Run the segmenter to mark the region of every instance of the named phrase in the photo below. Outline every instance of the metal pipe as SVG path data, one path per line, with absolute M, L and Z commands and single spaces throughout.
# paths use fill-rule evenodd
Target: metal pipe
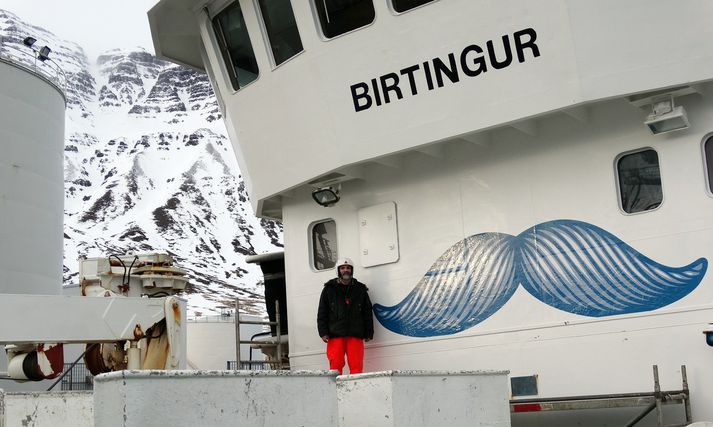
M 259 336 L 263 336 L 270 335 L 272 334 L 269 332 L 260 332 L 262 333 L 257 333 L 252 336 L 251 339 L 251 343 L 254 342 L 255 338 Z M 253 359 L 252 358 L 252 353 L 253 349 L 252 344 L 249 349 L 249 360 L 252 364 Z
M 662 392 L 662 402 L 664 403 L 667 401 L 672 401 L 681 400 L 681 404 L 682 403 L 687 399 L 688 399 L 688 394 L 686 393 Z
M 240 359 L 240 346 L 241 342 L 240 337 L 240 320 L 239 318 L 240 314 L 239 310 L 240 304 L 239 298 L 235 297 L 235 322 L 234 320 L 235 325 L 236 347 L 236 365 L 235 369 L 239 371 L 241 362 Z
M 277 322 L 256 321 L 251 321 L 245 320 L 240 322 L 241 324 L 260 325 L 277 325 Z
M 127 352 L 127 368 L 130 370 L 137 370 L 141 369 L 141 350 L 139 349 L 136 341 L 130 341 L 130 346 Z
M 654 382 L 654 386 L 656 398 L 657 422 L 657 427 L 663 427 L 663 416 L 662 405 L 661 392 L 659 378 L 658 367 L 657 365 L 653 365 Z
M 277 348 L 276 352 L 278 361 L 278 369 L 281 370 L 282 368 L 282 357 L 281 334 L 280 315 L 279 304 L 279 300 L 275 300 L 275 314 L 276 322 Z
M 641 398 L 651 397 L 651 398 L 655 397 L 655 392 L 641 392 L 639 393 L 625 393 L 613 394 L 591 395 L 560 397 L 546 398 L 524 399 L 514 399 L 509 402 L 512 404 L 537 403 L 542 403 L 564 401 L 586 400 L 609 399 L 643 397 Z M 679 394 L 685 392 L 682 390 L 675 390 L 666 393 L 673 394 Z
M 689 396 L 689 391 L 687 377 L 687 370 L 685 365 L 682 365 L 681 368 L 682 382 L 682 386 L 686 396 L 684 403 L 686 422 L 688 423 L 692 422 L 692 414 L 690 401 Z
M 631 427 L 638 423 L 640 421 L 647 415 L 655 408 L 657 407 L 657 402 L 653 402 L 648 406 L 646 407 L 644 411 L 627 423 L 624 427 Z

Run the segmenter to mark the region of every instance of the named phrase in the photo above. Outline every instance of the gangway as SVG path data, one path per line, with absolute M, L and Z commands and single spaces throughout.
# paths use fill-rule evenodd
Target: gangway
M 685 423 L 665 427 L 681 427 L 689 425 L 692 421 L 689 391 L 685 364 L 681 366 L 682 386 L 681 390 L 661 391 L 657 364 L 653 365 L 654 387 L 654 392 L 610 394 L 524 399 L 510 399 L 510 414 L 519 413 L 556 411 L 600 409 L 644 407 L 643 411 L 627 423 L 623 427 L 633 427 L 652 411 L 656 409 L 657 419 L 657 426 L 664 427 L 662 406 L 673 404 L 683 404 L 685 412 Z

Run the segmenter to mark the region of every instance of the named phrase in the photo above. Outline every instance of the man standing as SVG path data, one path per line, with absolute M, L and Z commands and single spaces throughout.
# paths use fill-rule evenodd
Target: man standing
M 329 361 L 330 369 L 338 370 L 341 375 L 347 354 L 350 375 L 363 372 L 364 341 L 369 342 L 373 337 L 373 328 L 372 305 L 368 295 L 368 288 L 362 283 L 353 278 L 353 262 L 348 258 L 342 258 L 337 264 L 337 277 L 325 283 L 320 298 L 317 318 L 318 330 L 320 336 L 327 345 L 327 356 Z

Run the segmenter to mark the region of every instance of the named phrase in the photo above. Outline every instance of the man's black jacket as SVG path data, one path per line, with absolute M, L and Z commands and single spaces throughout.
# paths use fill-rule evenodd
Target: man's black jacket
M 352 278 L 350 285 L 343 285 L 335 278 L 324 284 L 320 299 L 317 318 L 318 330 L 320 337 L 326 336 L 333 337 L 355 337 L 365 339 L 373 339 L 373 328 L 372 305 L 368 295 L 368 288 L 363 284 Z

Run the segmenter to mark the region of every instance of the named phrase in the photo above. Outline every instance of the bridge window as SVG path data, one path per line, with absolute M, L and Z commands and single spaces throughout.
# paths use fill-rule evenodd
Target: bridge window
M 422 5 L 435 1 L 436 0 L 392 0 L 393 7 L 395 11 L 399 13 L 407 11 L 415 8 Z
M 324 36 L 327 38 L 332 38 L 364 26 L 368 25 L 374 21 L 375 17 L 375 12 L 372 0 L 314 0 L 314 3 Z
M 301 52 L 303 48 L 294 15 L 290 0 L 258 0 L 259 8 L 264 23 L 265 29 L 272 53 L 275 66 L 279 65 Z
M 709 191 L 713 194 L 713 136 L 712 136 L 705 140 L 703 148 L 704 148 L 705 162 L 706 167 L 707 179 Z
M 312 265 L 317 270 L 324 270 L 334 268 L 337 258 L 336 222 L 333 220 L 325 220 L 314 223 L 311 227 Z
M 237 90 L 257 79 L 259 72 L 255 56 L 245 23 L 239 1 L 236 1 L 214 17 L 213 23 L 223 58 L 228 68 L 233 89 Z
M 635 213 L 656 209 L 662 202 L 663 198 L 658 155 L 653 149 L 647 149 L 640 151 L 620 156 L 616 164 L 621 208 L 627 213 Z

